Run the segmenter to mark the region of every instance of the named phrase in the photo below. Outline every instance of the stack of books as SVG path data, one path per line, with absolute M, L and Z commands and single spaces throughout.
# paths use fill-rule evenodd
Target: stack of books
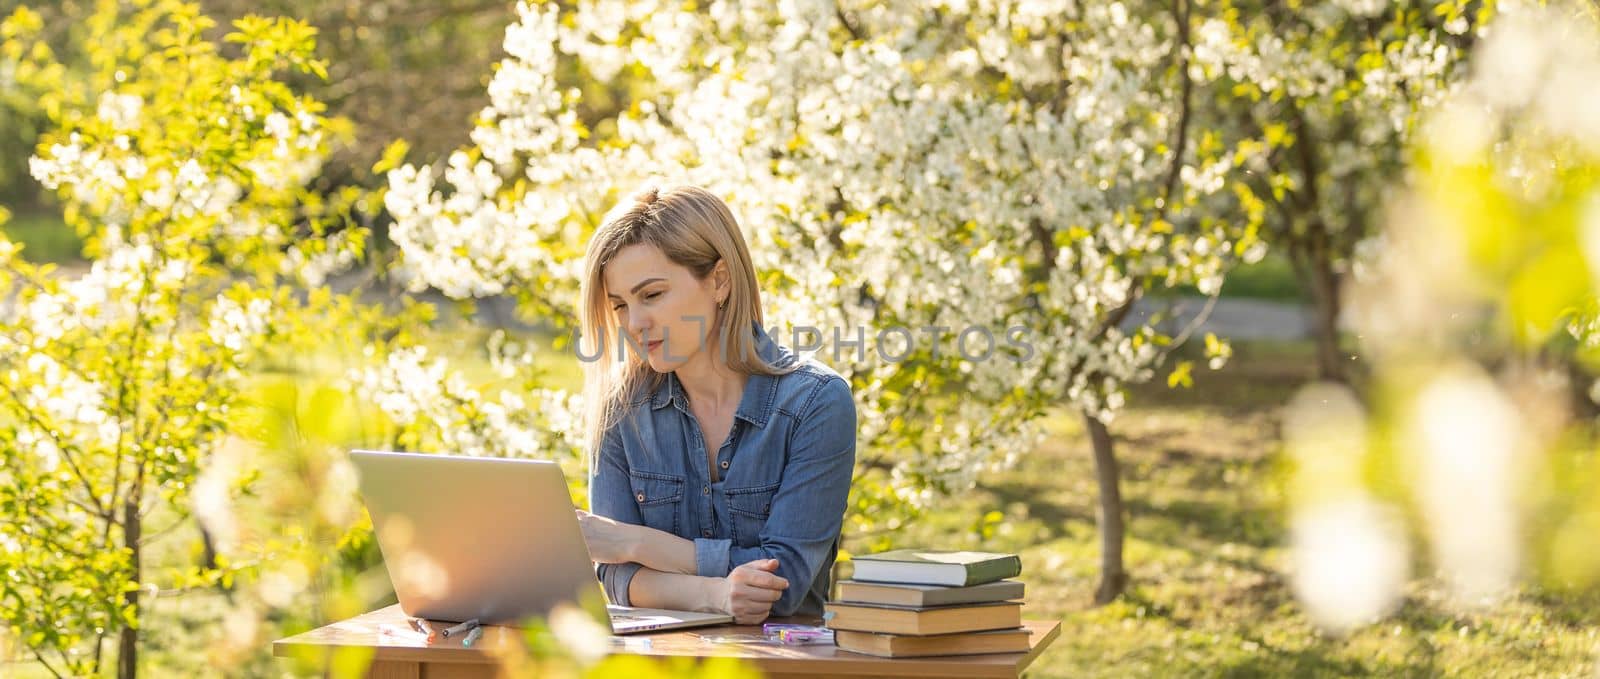
M 1028 652 L 1030 635 L 1020 622 L 1024 584 L 1011 579 L 1021 574 L 1020 558 L 1014 554 L 920 550 L 900 550 L 854 557 L 854 578 L 838 582 L 838 600 L 826 603 L 826 625 L 833 630 L 836 646 L 849 651 L 883 657 L 933 656 Z

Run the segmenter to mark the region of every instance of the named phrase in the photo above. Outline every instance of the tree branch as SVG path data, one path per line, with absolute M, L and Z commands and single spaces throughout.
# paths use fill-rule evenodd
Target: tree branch
M 45 658 L 39 649 L 30 646 L 30 650 L 37 662 L 47 670 L 50 674 L 58 679 L 62 679 L 64 675 L 53 667 Z
M 1220 295 L 1220 286 L 1218 291 L 1210 294 L 1203 308 L 1168 346 L 1164 354 L 1169 354 L 1173 350 L 1183 345 L 1192 335 L 1209 317 Z
M 863 41 L 866 39 L 859 27 L 851 20 L 841 4 L 836 3 L 835 6 L 836 15 L 840 22 L 850 34 L 854 40 Z

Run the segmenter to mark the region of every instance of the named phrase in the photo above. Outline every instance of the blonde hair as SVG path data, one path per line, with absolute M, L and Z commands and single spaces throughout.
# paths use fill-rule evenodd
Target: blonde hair
M 720 198 L 696 186 L 675 186 L 664 190 L 649 185 L 612 209 L 589 241 L 578 304 L 580 355 L 597 357 L 585 361 L 584 418 L 591 469 L 606 431 L 621 418 L 630 401 L 654 392 L 666 379 L 635 351 L 626 351 L 622 361 L 609 358 L 618 349 L 608 346 L 608 337 L 621 343 L 625 331 L 618 327 L 602 277 L 604 267 L 624 248 L 637 244 L 654 245 L 671 261 L 688 269 L 698 280 L 710 275 L 719 260 L 728 263 L 729 295 L 715 313 L 708 332 L 709 346 L 716 346 L 729 367 L 745 374 L 779 375 L 794 370 L 794 366 L 779 368 L 765 362 L 756 352 L 752 324 L 763 324 L 760 293 L 748 249 L 734 216 Z M 740 332 L 728 332 L 727 328 L 744 329 Z

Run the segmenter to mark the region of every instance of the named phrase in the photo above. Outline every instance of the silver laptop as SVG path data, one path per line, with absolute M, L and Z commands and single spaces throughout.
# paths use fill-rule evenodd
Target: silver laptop
M 380 549 L 403 612 L 413 617 L 446 621 L 479 620 L 485 624 L 516 624 L 532 616 L 546 617 L 558 604 L 600 600 L 601 592 L 561 469 L 553 462 L 525 460 L 356 450 L 350 454 L 359 474 L 360 491 L 371 516 Z M 731 615 L 609 606 L 611 629 L 617 634 L 729 623 Z

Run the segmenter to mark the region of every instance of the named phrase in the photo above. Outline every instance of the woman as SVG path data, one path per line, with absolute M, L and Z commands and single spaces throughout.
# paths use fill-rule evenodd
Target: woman
M 618 605 L 729 613 L 739 624 L 755 624 L 770 616 L 821 615 L 854 467 L 856 414 L 848 383 L 828 367 L 778 346 L 764 331 L 759 291 L 747 247 L 730 210 L 704 189 L 686 186 L 667 190 L 647 189 L 613 209 L 588 245 L 580 306 L 589 441 L 595 442 L 590 461 L 590 513 L 579 512 L 580 523 L 608 598 Z

